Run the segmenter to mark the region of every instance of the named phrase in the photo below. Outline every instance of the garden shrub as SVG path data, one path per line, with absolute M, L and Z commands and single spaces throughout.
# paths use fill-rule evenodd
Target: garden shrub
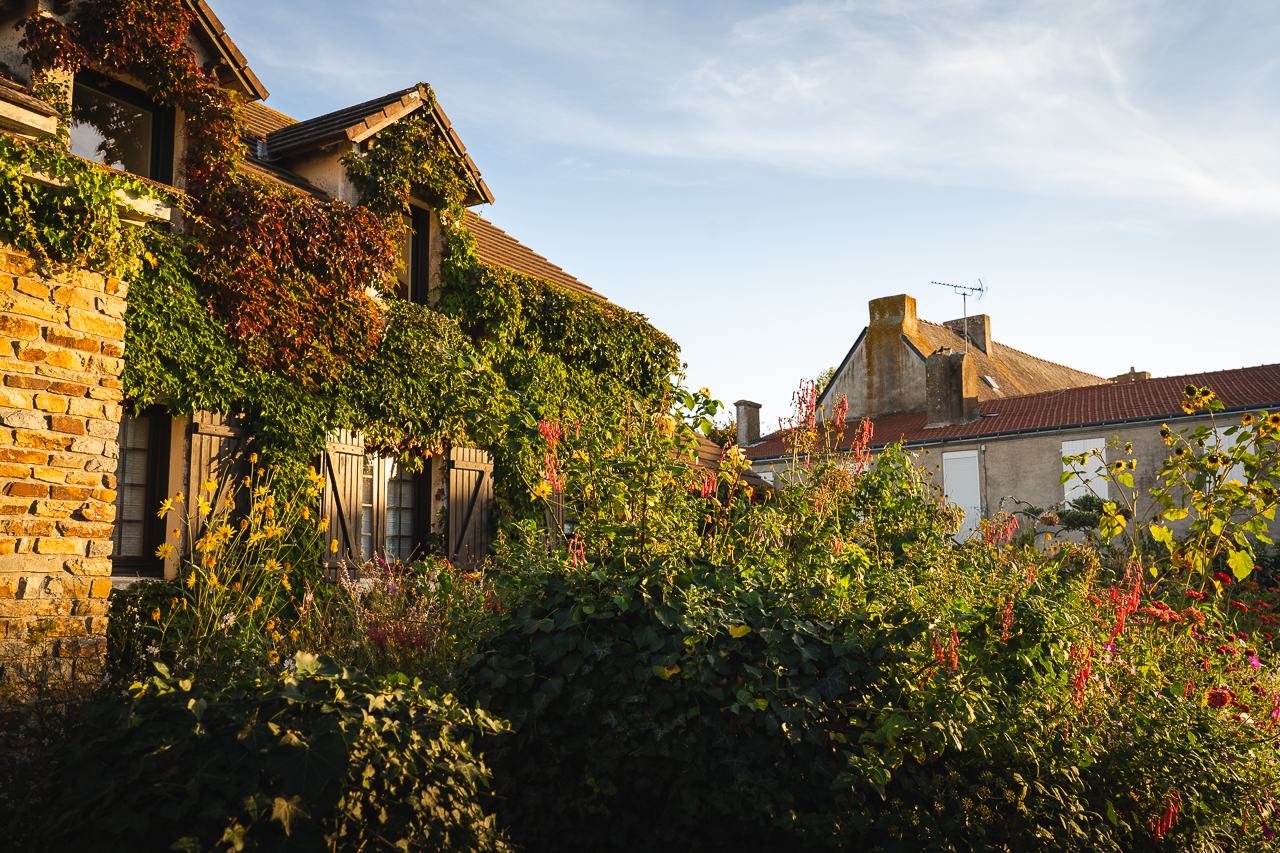
M 1013 516 L 983 520 L 978 537 L 956 544 L 960 518 L 901 448 L 887 448 L 870 466 L 865 423 L 850 454 L 820 453 L 843 423 L 819 424 L 808 393 L 791 427 L 796 465 L 764 499 L 741 483 L 741 454 L 730 447 L 717 474 L 686 465 L 691 431 L 715 413 L 704 398 L 677 393 L 687 423 L 627 405 L 580 422 L 543 421 L 545 495 L 564 510 L 567 538 L 548 538 L 529 526 L 512 530 L 496 561 L 506 570 L 500 630 L 461 675 L 473 698 L 511 722 L 513 730 L 486 741 L 503 818 L 516 841 L 535 849 L 679 849 L 1012 850 L 1260 849 L 1272 836 L 1280 693 L 1270 611 L 1280 600 L 1250 578 L 1194 571 L 1200 551 L 1219 542 L 1243 553 L 1275 511 L 1276 426 L 1259 426 L 1248 446 L 1250 484 L 1165 497 L 1166 518 L 1188 503 L 1197 516 L 1191 536 L 1162 553 L 1119 544 L 1130 518 L 1116 504 L 1102 506 L 1099 547 L 1017 534 Z M 1193 452 L 1162 473 L 1165 482 L 1194 482 L 1201 455 Z M 1130 466 L 1113 471 L 1118 494 Z
M 108 701 L 94 708 L 89 724 L 62 746 L 59 767 L 49 786 L 60 795 L 45 808 L 47 849 L 99 851 L 174 850 L 394 850 L 483 851 L 507 849 L 491 816 L 484 815 L 477 799 L 488 773 L 469 745 L 474 732 L 499 732 L 502 726 L 484 713 L 469 711 L 416 681 L 379 685 L 326 659 L 299 653 L 295 671 L 279 677 L 244 676 L 217 690 L 172 677 L 162 664 L 153 678 L 130 689 L 128 698 Z

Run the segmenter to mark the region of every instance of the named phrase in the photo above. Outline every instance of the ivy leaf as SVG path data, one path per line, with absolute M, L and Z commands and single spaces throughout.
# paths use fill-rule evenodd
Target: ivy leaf
M 651 669 L 655 675 L 664 680 L 668 680 L 673 676 L 682 671 L 678 665 L 673 665 L 668 667 L 660 665 L 654 665 Z
M 751 632 L 751 627 L 744 624 L 742 625 L 732 626 L 729 632 L 732 638 L 740 638 Z
M 273 803 L 272 819 L 280 821 L 284 828 L 287 836 L 291 834 L 294 825 L 298 820 L 309 818 L 310 814 L 306 808 L 302 797 L 297 794 L 288 799 L 277 797 Z

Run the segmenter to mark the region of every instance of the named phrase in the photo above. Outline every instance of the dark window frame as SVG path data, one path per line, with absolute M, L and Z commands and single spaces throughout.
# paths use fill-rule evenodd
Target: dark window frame
M 175 136 L 175 109 L 157 104 L 145 91 L 95 71 L 85 69 L 76 73 L 73 83 L 72 99 L 74 105 L 74 86 L 81 86 L 92 89 L 108 97 L 150 112 L 152 116 L 152 133 L 149 170 L 148 174 L 138 176 L 172 186 Z
M 411 237 L 410 255 L 412 260 L 409 285 L 408 301 L 423 305 L 430 305 L 430 249 L 431 219 L 433 212 L 410 204 Z
M 168 490 L 171 418 L 164 406 L 152 406 L 138 412 L 126 412 L 125 417 L 148 417 L 148 456 L 145 475 L 142 521 L 143 525 L 143 555 L 130 557 L 112 554 L 112 576 L 164 577 L 164 561 L 155 555 L 155 551 L 166 539 L 166 520 L 157 517 L 157 511 Z M 119 455 L 116 473 L 118 493 L 123 501 L 126 458 L 128 451 L 124 439 L 124 423 L 122 419 L 118 439 Z M 118 529 L 113 529 L 111 542 L 115 543 Z

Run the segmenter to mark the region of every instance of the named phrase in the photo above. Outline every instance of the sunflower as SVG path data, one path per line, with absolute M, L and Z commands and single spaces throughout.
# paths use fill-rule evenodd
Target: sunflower
M 1187 384 L 1184 389 L 1184 395 L 1189 398 L 1196 398 L 1199 394 L 1199 389 L 1194 384 Z
M 1267 417 L 1267 422 L 1270 427 L 1274 429 L 1280 429 L 1280 413 L 1273 413 Z
M 1256 417 L 1251 413 L 1247 413 L 1242 416 L 1242 425 L 1246 427 L 1252 426 L 1256 421 Z

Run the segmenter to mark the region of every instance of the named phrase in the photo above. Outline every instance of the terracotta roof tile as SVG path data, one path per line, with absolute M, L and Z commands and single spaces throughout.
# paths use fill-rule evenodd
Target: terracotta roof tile
M 223 59 L 223 67 L 230 71 L 238 88 L 253 99 L 266 99 L 270 94 L 248 65 L 247 60 L 232 40 L 219 19 L 204 0 L 186 0 L 186 5 L 194 12 L 201 27 Z
M 297 123 L 296 120 L 256 102 L 245 103 L 245 109 L 248 121 L 247 128 L 247 134 L 253 141 L 263 141 L 269 133 Z
M 266 159 L 275 161 L 341 141 L 359 142 L 375 134 L 381 129 L 418 110 L 426 103 L 426 85 L 421 84 L 303 121 L 286 123 L 265 132 Z M 466 200 L 466 204 L 492 203 L 495 199 L 438 102 L 430 115 L 456 156 L 463 161 L 471 179 L 472 190 Z
M 1228 409 L 1274 408 L 1280 405 L 1280 363 L 1218 372 L 1192 374 L 1134 382 L 1108 383 L 984 401 L 979 406 L 984 417 L 972 423 L 926 429 L 926 411 L 873 417 L 873 446 L 882 446 L 901 441 L 911 445 L 946 440 L 987 438 L 1018 433 L 1104 425 L 1136 420 L 1169 420 L 1186 417 L 1181 409 L 1184 387 L 1189 384 L 1211 388 Z M 744 450 L 749 459 L 770 459 L 787 455 L 786 432 L 779 430 Z M 838 445 L 843 449 L 853 440 L 850 428 Z
M 466 213 L 466 225 L 476 239 L 478 253 L 484 262 L 504 267 L 523 274 L 555 283 L 574 291 L 602 299 L 603 296 L 542 256 L 520 243 L 501 229 L 469 210 Z

